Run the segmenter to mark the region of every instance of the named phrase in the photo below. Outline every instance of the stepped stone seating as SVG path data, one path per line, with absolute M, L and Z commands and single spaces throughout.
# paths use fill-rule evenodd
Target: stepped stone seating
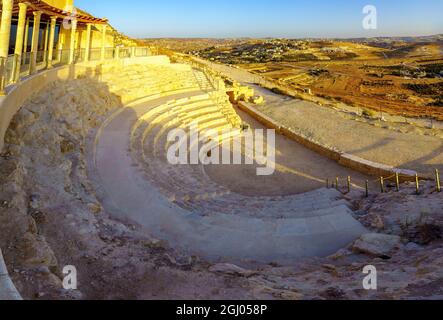
M 190 134 L 190 124 L 197 122 L 202 144 L 207 139 L 205 135 L 209 130 L 238 129 L 232 134 L 220 135 L 217 144 L 241 134 L 240 128 L 241 120 L 232 107 L 221 83 L 217 91 L 202 71 L 194 70 L 189 72 L 184 72 L 177 78 L 178 84 L 171 83 L 172 78 L 162 75 L 160 79 L 145 79 L 146 90 L 125 98 L 129 101 L 136 95 L 154 96 L 147 99 L 140 99 L 127 105 L 127 109 L 115 115 L 103 124 L 95 141 L 93 161 L 103 192 L 103 204 L 119 215 L 132 219 L 149 229 L 155 236 L 169 241 L 173 245 L 214 260 L 248 261 L 290 263 L 301 257 L 322 256 L 333 253 L 365 232 L 364 228 L 354 219 L 347 203 L 336 190 L 322 189 L 301 195 L 264 197 L 250 197 L 235 193 L 209 179 L 201 165 L 171 165 L 167 159 L 167 151 L 172 142 L 167 141 L 168 134 L 171 130 L 179 128 Z M 140 81 L 140 77 L 147 76 L 157 77 L 161 68 L 155 72 L 147 68 L 143 71 L 125 71 L 126 82 Z M 118 90 L 117 83 L 112 84 L 113 76 L 103 78 Z M 165 90 L 163 95 L 156 95 L 155 90 Z M 186 79 L 186 74 L 192 75 L 195 82 Z M 176 92 L 183 87 L 189 91 Z
M 235 127 L 239 128 L 241 126 L 242 122 L 240 118 L 233 109 L 228 97 L 226 93 L 226 88 L 223 80 L 217 80 L 217 87 L 216 89 L 203 71 L 193 69 L 193 71 L 196 79 L 201 89 L 206 92 L 210 92 L 211 97 L 216 103 L 220 108 L 220 112 L 222 112 L 234 128 Z
M 192 70 L 181 65 L 133 65 L 121 67 L 114 66 L 108 67 L 104 67 L 100 80 L 108 84 L 110 91 L 122 97 L 123 104 L 140 98 L 157 94 L 162 94 L 166 95 L 169 92 L 177 91 L 184 92 L 198 89 L 199 85 Z
M 196 103 L 189 99 L 166 103 L 170 108 L 167 114 L 163 110 L 168 109 L 164 105 L 151 109 L 137 121 L 132 129 L 131 144 L 131 149 L 134 157 L 145 171 L 145 177 L 157 185 L 162 186 L 163 192 L 178 205 L 187 209 L 192 208 L 196 213 L 207 215 L 213 212 L 222 212 L 226 214 L 238 214 L 264 218 L 270 218 L 275 217 L 277 211 L 279 217 L 302 217 L 322 214 L 324 210 L 347 204 L 340 198 L 335 190 L 330 190 L 292 197 L 269 197 L 251 198 L 231 193 L 225 188 L 214 183 L 198 165 L 172 165 L 167 162 L 166 153 L 169 146 L 167 142 L 167 135 L 173 128 L 181 128 L 186 129 L 188 124 L 181 121 L 182 114 L 187 114 L 188 107 L 195 112 L 198 105 L 203 109 L 207 108 L 204 103 L 206 95 L 195 97 Z M 200 131 L 205 131 L 208 125 L 215 123 L 209 115 L 206 119 L 199 117 Z M 230 124 L 222 121 L 214 126 L 215 130 L 220 131 Z M 245 204 L 251 203 L 251 210 L 245 209 Z M 214 117 L 220 117 L 216 111 Z

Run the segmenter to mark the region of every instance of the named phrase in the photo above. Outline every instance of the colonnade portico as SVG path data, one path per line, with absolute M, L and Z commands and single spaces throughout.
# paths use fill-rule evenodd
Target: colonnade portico
M 56 21 L 57 18 L 53 16 L 51 19 L 49 35 L 49 42 L 50 44 L 54 44 L 55 39 L 55 35 Z M 51 68 L 52 66 L 53 55 L 54 45 L 49 45 L 47 58 L 46 65 L 47 68 Z
M 22 76 L 31 75 L 43 69 L 51 68 L 55 65 L 120 58 L 120 45 L 116 44 L 115 33 L 111 33 L 106 19 L 97 18 L 84 13 L 78 13 L 73 9 L 69 12 L 50 5 L 43 0 L 1 0 L 0 47 L 0 95 L 6 95 L 5 89 L 8 85 L 18 82 Z M 135 49 L 131 49 L 131 57 L 136 55 Z M 144 51 L 149 56 L 150 50 Z M 124 40 L 128 43 L 133 43 L 129 40 Z M 10 43 L 15 37 L 14 44 Z M 13 36 L 10 31 L 16 32 Z M 17 28 L 12 28 L 13 23 Z
M 29 73 L 33 75 L 36 71 L 36 63 L 38 47 L 40 28 L 41 16 L 42 12 L 35 12 L 37 11 L 33 12 L 34 18 L 33 29 L 31 45 L 31 56 Z

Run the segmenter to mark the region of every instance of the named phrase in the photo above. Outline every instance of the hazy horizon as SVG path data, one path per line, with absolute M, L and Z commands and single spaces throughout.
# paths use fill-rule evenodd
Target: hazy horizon
M 216 4 L 201 0 L 186 1 L 172 0 L 165 2 L 154 2 L 139 0 L 130 0 L 129 5 L 116 0 L 76 0 L 75 5 L 96 16 L 108 18 L 111 24 L 127 35 L 138 38 L 211 38 L 215 39 L 238 38 L 362 38 L 385 37 L 410 37 L 443 34 L 443 20 L 440 15 L 443 10 L 443 1 L 435 0 L 416 1 L 412 0 L 375 0 L 371 1 L 363 0 L 348 1 L 344 0 L 329 1 L 325 0 L 310 1 L 304 0 L 278 0 L 274 1 L 264 0 L 248 0 L 240 1 L 228 0 Z M 366 5 L 373 5 L 377 8 L 378 18 L 377 30 L 365 30 L 361 24 L 364 18 L 363 9 Z
M 344 39 L 342 40 L 351 39 L 360 39 L 383 38 L 419 38 L 426 37 L 443 36 L 443 33 L 439 33 L 435 34 L 417 35 L 410 36 L 412 35 L 404 35 L 400 36 L 396 35 L 384 36 L 362 37 L 298 37 L 300 38 L 282 37 L 277 36 L 271 37 L 142 37 L 138 39 L 172 39 L 187 40 L 185 39 L 197 40 L 201 39 L 202 40 L 208 39 L 213 40 L 228 40 L 251 39 L 256 39 L 260 40 L 269 39 L 289 39 L 294 40 L 301 39 L 299 40 L 320 39 L 318 40 L 325 39 L 337 40 Z

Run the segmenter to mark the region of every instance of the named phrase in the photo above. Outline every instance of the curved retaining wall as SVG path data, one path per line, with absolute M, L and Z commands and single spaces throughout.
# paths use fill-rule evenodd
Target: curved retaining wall
M 264 125 L 268 128 L 274 129 L 279 133 L 317 153 L 337 162 L 341 165 L 365 174 L 378 177 L 385 177 L 394 175 L 399 172 L 401 182 L 402 181 L 415 181 L 416 175 L 415 171 L 396 168 L 386 165 L 377 163 L 349 154 L 342 152 L 331 147 L 322 145 L 283 125 L 261 112 L 257 110 L 248 104 L 240 101 L 238 105 L 239 108 Z
M 73 79 L 77 76 L 83 73 L 90 72 L 94 75 L 97 73 L 95 69 L 92 65 L 69 65 L 47 70 L 22 80 L 19 84 L 8 88 L 8 95 L 0 98 L 0 152 L 3 148 L 4 144 L 4 137 L 7 130 L 14 115 L 18 112 L 28 98 L 29 99 L 35 93 L 40 91 L 49 84 L 58 80 L 64 80 Z
M 118 60 L 112 60 L 101 62 L 93 62 L 62 66 L 40 72 L 32 76 L 25 78 L 19 83 L 7 88 L 8 95 L 0 97 L 0 154 L 4 146 L 4 140 L 5 134 L 14 116 L 31 96 L 40 91 L 51 83 L 60 80 L 69 80 L 84 75 L 93 77 L 101 74 L 101 65 L 115 65 L 124 66 L 134 64 L 170 64 L 169 58 L 165 56 L 154 56 L 148 57 L 131 58 Z M 15 300 L 22 298 L 16 289 L 9 276 L 0 250 L 0 300 Z
M 3 258 L 2 253 L 0 248 L 0 301 L 3 300 L 20 300 L 22 299 L 10 278 L 5 264 Z

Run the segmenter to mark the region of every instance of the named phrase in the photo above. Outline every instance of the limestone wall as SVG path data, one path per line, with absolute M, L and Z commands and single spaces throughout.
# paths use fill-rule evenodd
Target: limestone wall
M 317 153 L 337 162 L 341 165 L 365 174 L 377 177 L 388 177 L 399 172 L 401 181 L 411 181 L 415 180 L 416 171 L 400 169 L 378 163 L 372 162 L 350 154 L 344 153 L 331 147 L 323 145 L 310 139 L 302 134 L 297 132 L 294 130 L 286 127 L 275 120 L 253 108 L 253 107 L 242 101 L 238 103 L 239 108 L 267 127 L 267 128 L 274 129 L 279 133 Z

